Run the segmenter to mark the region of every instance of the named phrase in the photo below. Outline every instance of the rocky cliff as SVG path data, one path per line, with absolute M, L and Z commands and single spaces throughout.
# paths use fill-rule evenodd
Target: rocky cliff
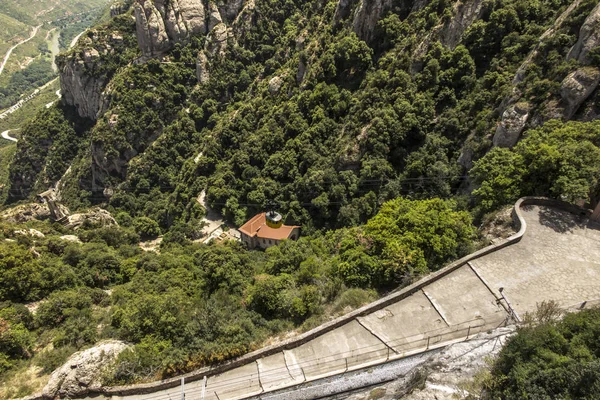
M 100 76 L 95 76 L 88 72 L 96 66 L 101 64 L 99 57 L 99 52 L 93 48 L 87 48 L 78 53 L 72 53 L 69 55 L 61 57 L 56 61 L 60 71 L 60 81 L 62 98 L 65 103 L 76 107 L 78 114 L 83 117 L 95 120 L 102 107 L 102 92 L 107 82 L 106 77 Z
M 244 0 L 222 0 L 217 2 L 202 0 L 139 0 L 134 5 L 137 37 L 138 43 L 144 57 L 153 57 L 161 54 L 173 48 L 175 44 L 188 41 L 193 35 L 210 33 L 222 23 L 229 24 L 233 22 L 243 8 Z
M 590 14 L 581 27 L 577 43 L 571 48 L 567 57 L 570 59 L 575 59 L 584 64 L 589 64 L 589 52 L 600 45 L 600 2 Z
M 63 102 L 76 108 L 78 114 L 82 117 L 95 120 L 106 110 L 109 100 L 103 93 L 106 86 L 118 68 L 123 66 L 130 62 L 136 52 L 132 42 L 133 24 L 127 15 L 119 15 L 113 21 L 114 27 L 109 25 L 99 29 L 90 30 L 83 35 L 75 47 L 66 53 L 59 55 L 56 60 L 59 69 L 62 98 Z

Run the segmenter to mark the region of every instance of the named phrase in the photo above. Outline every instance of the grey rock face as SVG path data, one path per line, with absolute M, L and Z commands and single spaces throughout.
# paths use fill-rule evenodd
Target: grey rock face
M 569 119 L 575 114 L 581 105 L 596 89 L 600 81 L 600 69 L 589 67 L 585 67 L 577 70 L 567 76 L 563 81 L 561 85 L 561 97 L 565 105 L 564 118 Z
M 600 45 L 600 2 L 591 12 L 580 29 L 578 40 L 574 46 L 572 47 L 567 56 L 568 59 L 577 59 L 580 63 L 589 64 L 589 51 Z
M 497 129 L 493 139 L 493 145 L 496 147 L 513 147 L 518 141 L 521 134 L 522 133 L 529 118 L 530 105 L 527 103 L 519 103 L 509 106 L 502 115 L 502 119 Z
M 220 23 L 209 33 L 206 44 L 205 49 L 212 59 L 216 56 L 222 56 L 226 52 L 227 46 L 227 42 L 230 35 L 230 31 L 224 23 Z
M 189 39 L 191 35 L 201 33 L 206 35 L 208 27 L 206 17 L 206 9 L 202 0 L 143 0 L 134 4 L 134 8 L 136 20 L 136 32 L 139 46 L 144 56 L 149 57 L 158 55 L 172 48 L 175 44 Z
M 219 12 L 222 17 L 227 24 L 231 24 L 237 17 L 244 7 L 244 0 L 218 0 L 217 5 Z
M 210 79 L 210 75 L 208 67 L 209 60 L 208 59 L 204 52 L 200 52 L 197 59 L 196 63 L 196 67 L 197 79 L 200 84 L 208 83 Z
M 84 50 L 83 54 L 73 54 L 67 59 L 63 59 L 58 62 L 59 66 L 61 91 L 63 101 L 70 105 L 75 106 L 80 116 L 96 120 L 102 104 L 102 92 L 107 82 L 103 77 L 98 77 L 90 75 L 87 71 L 100 64 L 98 51 L 92 48 Z
M 84 395 L 91 389 L 97 389 L 101 387 L 99 379 L 103 368 L 111 362 L 123 351 L 129 347 L 125 343 L 118 341 L 107 341 L 90 349 L 76 353 L 68 359 L 66 363 L 61 367 L 53 372 L 48 384 L 44 388 L 42 393 L 45 398 L 69 398 Z
M 211 2 L 209 5 L 208 27 L 209 32 L 213 30 L 217 25 L 223 23 L 223 21 L 220 13 L 218 8 L 217 8 L 216 4 Z
M 348 18 L 351 14 L 354 6 L 358 3 L 359 0 L 339 0 L 336 9 L 334 16 L 334 22 L 336 23 Z
M 446 48 L 454 49 L 460 42 L 466 29 L 477 19 L 481 16 L 484 10 L 484 0 L 471 0 L 467 1 L 459 1 L 454 4 L 454 15 L 447 24 L 445 24 L 440 33 L 440 41 Z
M 99 208 L 95 208 L 84 213 L 79 213 L 68 216 L 68 218 L 66 226 L 71 229 L 77 230 L 86 222 L 94 224 L 92 225 L 107 226 L 118 225 L 116 221 L 109 212 L 103 209 Z
M 268 88 L 270 93 L 273 95 L 275 95 L 279 93 L 284 82 L 282 78 L 278 76 L 274 76 L 269 82 Z
M 354 31 L 360 39 L 368 43 L 373 39 L 374 30 L 378 21 L 383 17 L 384 13 L 391 9 L 392 5 L 392 0 L 374 0 L 370 1 L 362 0 L 356 12 L 353 23 L 353 29 Z

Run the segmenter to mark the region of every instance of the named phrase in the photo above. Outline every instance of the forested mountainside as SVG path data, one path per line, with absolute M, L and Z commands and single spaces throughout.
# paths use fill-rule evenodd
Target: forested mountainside
M 524 195 L 546 195 L 591 205 L 599 198 L 600 133 L 598 85 L 600 81 L 600 5 L 591 0 L 465 0 L 461 1 L 331 0 L 141 0 L 113 3 L 110 20 L 87 31 L 75 47 L 58 57 L 62 101 L 43 111 L 24 128 L 1 193 L 6 210 L 2 215 L 3 237 L 14 241 L 0 244 L 3 289 L 0 321 L 7 321 L 6 345 L 0 344 L 0 370 L 6 370 L 4 381 L 18 380 L 31 364 L 49 373 L 72 352 L 108 337 L 133 343 L 101 379 L 110 384 L 156 379 L 239 356 L 290 330 L 305 330 L 441 267 L 482 243 L 472 223 L 492 220 L 494 212 Z M 237 243 L 203 245 L 196 242 L 205 212 L 200 200 L 204 192 L 209 205 L 237 227 L 273 202 L 289 223 L 301 225 L 304 237 L 264 252 L 250 251 Z M 56 200 L 74 212 L 66 225 L 52 224 L 42 206 L 25 204 L 51 187 Z M 163 235 L 159 254 L 142 252 L 137 243 Z M 34 315 L 20 304 L 43 300 Z M 86 209 L 101 206 L 109 213 Z
M 10 176 L 9 201 L 21 200 L 60 181 L 62 200 L 74 208 L 105 202 L 134 216 L 145 215 L 157 221 L 163 230 L 202 214 L 195 198 L 206 188 L 209 203 L 238 225 L 273 199 L 290 219 L 307 227 L 353 226 L 373 216 L 382 201 L 402 194 L 420 198 L 470 192 L 466 177 L 473 163 L 493 147 L 513 147 L 524 130 L 540 126 L 549 119 L 590 121 L 596 117 L 597 56 L 599 9 L 595 1 L 522 2 L 518 1 L 414 2 L 386 0 L 367 6 L 358 1 L 292 1 L 144 2 L 121 6 L 124 13 L 86 34 L 75 49 L 63 55 L 59 63 L 65 104 L 51 109 L 26 128 Z

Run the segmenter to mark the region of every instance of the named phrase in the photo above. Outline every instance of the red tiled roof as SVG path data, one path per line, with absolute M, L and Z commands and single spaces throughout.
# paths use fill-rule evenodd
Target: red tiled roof
M 298 226 L 291 226 L 283 225 L 277 229 L 269 227 L 266 223 L 266 213 L 262 213 L 255 216 L 238 229 L 239 231 L 251 237 L 255 237 L 256 236 L 260 238 L 278 240 L 288 239 L 293 233 L 294 229 L 299 228 Z

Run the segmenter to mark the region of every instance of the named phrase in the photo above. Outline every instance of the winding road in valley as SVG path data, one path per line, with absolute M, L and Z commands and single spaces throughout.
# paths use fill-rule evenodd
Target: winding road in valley
M 8 50 L 0 66 L 0 75 L 1 75 L 10 56 L 14 49 L 15 49 L 19 46 L 29 41 L 34 38 L 41 27 L 43 25 L 39 25 L 34 28 L 34 29 L 30 37 L 20 42 Z
M 10 136 L 9 137 L 9 132 L 13 131 L 14 129 L 12 130 L 7 130 L 3 132 L 0 134 L 3 139 L 10 141 L 16 142 L 18 141 L 17 139 Z

